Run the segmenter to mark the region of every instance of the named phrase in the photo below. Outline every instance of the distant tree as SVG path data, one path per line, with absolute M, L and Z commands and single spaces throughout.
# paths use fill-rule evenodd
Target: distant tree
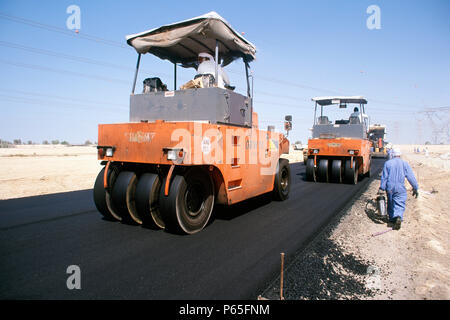
M 85 145 L 92 145 L 92 142 L 90 140 L 86 140 L 85 143 Z
M 33 143 L 30 139 L 27 143 L 28 145 L 32 145 Z
M 14 139 L 13 141 L 15 145 L 18 145 L 22 144 L 22 143 L 21 139 Z
M 44 145 L 48 145 L 50 143 L 46 140 L 45 140 L 41 143 Z
M 65 141 L 62 141 L 61 144 L 64 145 L 69 145 L 69 142 Z
M 425 145 L 431 145 L 431 144 L 428 140 L 427 142 L 426 140 Z
M 54 145 L 55 145 L 59 144 L 59 140 L 52 140 L 52 142 L 50 142 Z

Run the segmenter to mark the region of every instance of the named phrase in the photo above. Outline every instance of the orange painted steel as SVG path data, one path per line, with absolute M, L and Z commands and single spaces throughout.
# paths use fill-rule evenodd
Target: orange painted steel
M 148 164 L 164 166 L 204 166 L 211 176 L 216 186 L 218 203 L 233 204 L 273 190 L 276 167 L 281 154 L 289 153 L 289 142 L 283 134 L 258 129 L 257 113 L 253 113 L 253 122 L 252 127 L 241 127 L 225 124 L 212 124 L 205 122 L 188 121 L 184 122 L 173 122 L 158 120 L 154 122 L 127 123 L 117 124 L 102 124 L 98 126 L 98 145 L 115 146 L 113 156 L 107 157 L 105 153 L 98 153 L 98 160 L 137 164 Z M 182 149 L 184 157 L 176 161 L 167 159 L 169 149 L 177 150 L 176 155 Z
M 327 158 L 338 157 L 343 158 L 343 157 L 352 159 L 354 157 L 358 160 L 358 171 L 360 174 L 364 174 L 368 172 L 370 167 L 370 148 L 371 144 L 369 140 L 352 138 L 340 138 L 328 139 L 314 138 L 308 140 L 308 150 L 310 155 L 314 155 L 314 158 L 321 157 L 329 157 Z M 349 153 L 350 149 L 354 151 L 354 156 Z M 314 153 L 315 148 L 319 150 L 319 153 Z M 353 161 L 350 162 L 351 166 L 353 165 Z

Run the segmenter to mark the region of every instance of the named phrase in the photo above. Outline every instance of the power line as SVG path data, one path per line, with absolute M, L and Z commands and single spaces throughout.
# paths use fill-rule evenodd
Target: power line
M 110 106 L 116 106 L 123 107 L 127 108 L 128 106 L 125 105 L 112 102 L 93 100 L 82 99 L 78 98 L 61 96 L 55 95 L 51 95 L 34 92 L 27 92 L 18 90 L 8 89 L 1 89 L 0 87 L 0 91 L 6 92 L 9 93 L 17 93 L 22 95 L 36 97 L 36 96 L 41 97 L 45 97 L 60 100 L 64 100 L 65 102 L 70 101 L 77 101 L 82 103 L 93 104 L 97 105 L 98 104 L 102 104 Z
M 42 23 L 36 21 L 15 16 L 9 15 L 3 12 L 0 12 L 0 18 L 19 23 L 46 30 L 63 34 L 74 37 L 80 38 L 91 41 L 111 46 L 123 48 L 128 48 L 120 42 L 114 41 L 99 37 L 81 33 L 75 33 L 65 28 L 58 27 Z
M 115 41 L 99 37 L 81 33 L 77 34 L 67 29 L 46 24 L 29 19 L 19 17 L 0 12 L 0 18 L 18 23 L 20 23 L 49 31 L 56 32 L 73 37 L 76 37 L 102 44 L 128 49 L 128 46 L 124 45 L 120 42 Z M 75 61 L 94 64 L 102 66 L 109 67 L 131 70 L 131 68 L 103 62 L 87 58 L 79 57 L 62 53 L 58 53 L 50 51 L 6 42 L 7 41 L 0 41 L 0 45 L 13 48 L 25 50 L 36 53 L 68 59 Z M 342 93 L 335 90 L 314 87 L 309 85 L 291 82 L 274 78 L 268 78 L 260 76 L 253 76 L 254 78 L 274 84 L 289 86 L 316 91 L 321 92 L 326 92 L 338 95 Z M 400 103 L 388 102 L 370 98 L 369 100 L 375 102 L 389 105 L 393 105 L 407 107 L 422 108 L 419 106 L 414 106 Z M 298 98 L 293 97 L 279 96 L 280 97 L 293 100 Z M 230 70 L 231 73 L 243 75 L 241 72 Z M 101 80 L 110 81 L 106 77 Z M 112 79 L 112 81 L 119 81 L 125 83 L 121 80 L 116 80 Z M 93 79 L 93 77 L 102 78 L 94 76 L 87 76 Z M 270 95 L 266 93 L 261 93 L 264 95 Z M 163 74 L 161 75 L 171 76 L 167 74 Z M 68 73 L 77 74 L 72 72 L 66 72 Z M 385 109 L 387 111 L 392 112 L 389 108 L 389 110 Z M 46 71 L 50 71 L 49 67 Z
M 44 29 L 49 31 L 56 32 L 73 37 L 76 37 L 102 44 L 128 49 L 128 47 L 119 42 L 91 35 L 79 33 L 77 34 L 67 29 L 46 24 L 32 20 L 6 14 L 7 13 L 0 12 L 0 18 L 38 28 Z M 269 82 L 273 84 L 285 85 L 305 89 L 321 92 L 326 92 L 339 95 L 343 92 L 339 91 L 323 88 L 319 88 L 304 84 L 296 83 L 274 78 L 268 78 L 260 76 L 252 76 L 256 79 Z M 111 64 L 95 61 L 91 59 L 83 58 L 62 54 L 60 54 L 60 58 L 64 56 L 70 59 L 77 59 L 82 62 L 92 63 L 105 66 L 112 66 Z M 393 105 L 420 108 L 420 106 L 412 106 L 410 105 L 392 102 L 387 102 L 374 99 L 369 99 L 372 101 L 389 105 Z M 51 51 L 33 48 L 36 53 L 47 54 L 52 54 Z M 230 70 L 233 73 L 242 75 L 242 73 L 236 71 Z M 3 40 L 3 45 L 7 47 L 7 45 Z M 119 67 L 116 64 L 115 67 Z M 121 68 L 125 67 L 119 66 Z
M 100 80 L 108 82 L 127 84 L 129 84 L 129 82 L 124 80 L 109 78 L 82 73 L 59 69 L 46 67 L 37 65 L 10 61 L 0 59 L 0 63 L 6 64 L 18 67 L 31 69 L 35 70 L 52 72 L 67 75 L 69 74 L 81 77 L 92 79 Z
M 13 102 L 29 104 L 35 104 L 48 106 L 52 107 L 52 104 L 58 104 L 57 107 L 60 108 L 67 108 L 74 109 L 72 108 L 81 109 L 91 110 L 94 108 L 91 106 L 86 106 L 86 105 L 67 102 L 60 104 L 62 102 L 45 100 L 33 99 L 25 97 L 21 97 L 8 95 L 0 94 L 0 98 L 9 102 Z M 126 111 L 126 108 L 111 108 L 96 106 L 97 109 L 101 109 L 111 111 L 119 111 L 121 112 Z

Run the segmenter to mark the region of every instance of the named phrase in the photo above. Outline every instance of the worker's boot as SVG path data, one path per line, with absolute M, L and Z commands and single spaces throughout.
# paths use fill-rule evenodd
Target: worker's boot
M 396 217 L 394 223 L 393 229 L 395 230 L 399 230 L 401 226 L 401 219 L 400 217 Z

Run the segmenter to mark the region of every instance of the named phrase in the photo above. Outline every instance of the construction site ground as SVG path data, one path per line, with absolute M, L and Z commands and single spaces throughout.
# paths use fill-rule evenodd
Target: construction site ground
M 449 265 L 450 221 L 449 216 L 450 146 L 423 146 L 406 145 L 401 147 L 404 159 L 410 163 L 419 182 L 420 194 L 418 199 L 412 198 L 409 185 L 407 205 L 404 222 L 400 231 L 388 231 L 392 228 L 377 215 L 374 201 L 379 185 L 379 177 L 375 177 L 366 190 L 352 203 L 303 250 L 293 257 L 286 257 L 289 262 L 284 268 L 284 298 L 289 299 L 450 299 L 450 270 Z M 95 147 L 41 146 L 34 145 L 0 149 L 0 200 L 87 189 L 91 189 L 101 167 L 96 158 L 97 151 Z M 269 283 L 262 296 L 271 299 L 280 299 L 279 278 Z M 287 157 L 292 162 L 303 162 L 302 151 L 292 151 Z M 427 147 L 428 152 L 413 153 L 418 146 L 422 152 Z
M 450 299 L 450 219 L 449 215 L 450 199 L 450 146 L 425 146 L 401 145 L 402 158 L 409 162 L 418 180 L 420 190 L 418 199 L 411 197 L 411 188 L 407 183 L 408 193 L 407 205 L 402 226 L 398 231 L 392 230 L 392 226 L 377 213 L 375 199 L 380 183 L 380 176 L 375 177 L 366 190 L 352 203 L 324 230 L 303 250 L 297 254 L 285 268 L 283 278 L 283 298 L 288 299 L 416 299 L 424 300 L 437 299 Z M 280 276 L 271 282 L 261 296 L 270 299 L 280 299 Z M 414 153 L 418 146 L 422 153 Z

